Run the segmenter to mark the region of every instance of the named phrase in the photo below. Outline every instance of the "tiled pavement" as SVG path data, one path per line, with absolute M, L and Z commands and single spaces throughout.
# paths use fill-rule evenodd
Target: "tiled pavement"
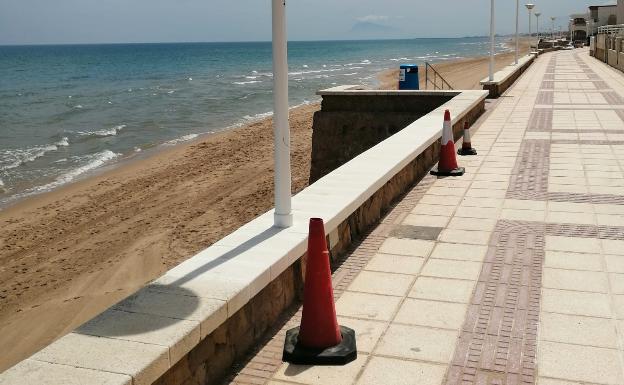
M 589 57 L 586 51 L 575 50 L 543 55 L 481 121 L 472 141 L 480 155 L 459 160 L 468 171 L 462 178 L 448 179 L 425 178 L 343 262 L 333 276 L 340 322 L 357 330 L 359 359 L 344 367 L 303 367 L 280 363 L 284 330 L 298 324 L 299 309 L 267 339 L 229 381 L 235 384 L 419 384 L 536 384 L 545 385 L 597 384 L 624 384 L 624 75 Z

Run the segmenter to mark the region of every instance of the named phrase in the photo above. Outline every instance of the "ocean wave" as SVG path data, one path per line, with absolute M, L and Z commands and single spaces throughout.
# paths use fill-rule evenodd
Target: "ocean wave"
M 48 153 L 54 151 L 58 151 L 59 145 L 66 146 L 60 143 L 41 146 L 37 146 L 24 149 L 12 149 L 0 150 L 0 171 L 10 170 L 21 166 L 27 163 L 35 161 L 37 159 L 42 157 Z
M 246 85 L 251 84 L 260 83 L 263 81 L 257 80 L 252 80 L 250 81 L 234 82 L 231 84 L 242 85 Z
M 249 122 L 253 122 L 265 119 L 273 116 L 273 111 L 269 111 L 269 112 L 254 114 L 256 115 L 247 115 L 243 116 L 243 124 Z
M 44 185 L 35 187 L 25 191 L 25 195 L 29 195 L 36 193 L 50 190 L 72 181 L 84 174 L 100 167 L 111 160 L 121 155 L 109 150 L 105 150 L 101 152 L 79 158 L 85 163 L 81 166 L 73 169 L 57 177 L 54 181 Z
M 253 115 L 247 115 L 243 116 L 242 120 L 230 127 L 239 127 L 243 125 L 263 120 L 264 119 L 272 117 L 274 113 L 273 111 L 267 111 L 269 112 L 260 113 Z M 315 101 L 304 100 L 302 103 L 289 107 L 289 109 L 292 109 L 312 104 Z
M 302 71 L 288 72 L 289 76 L 296 76 L 308 74 L 313 74 L 329 72 L 334 72 L 344 70 L 341 68 L 335 68 L 333 69 L 328 69 L 314 70 Z
M 55 143 L 56 146 L 61 147 L 65 147 L 69 146 L 69 144 L 68 137 L 63 137 L 62 139 Z
M 121 131 L 122 130 L 127 126 L 122 124 L 123 125 L 118 125 L 113 127 L 109 129 L 104 129 L 93 131 L 84 132 L 80 131 L 76 133 L 79 135 L 84 136 L 92 136 L 99 137 L 116 136 L 120 130 Z
M 198 134 L 188 134 L 181 137 L 165 142 L 164 145 L 176 145 L 176 144 L 184 142 L 189 141 L 198 137 L 200 135 Z

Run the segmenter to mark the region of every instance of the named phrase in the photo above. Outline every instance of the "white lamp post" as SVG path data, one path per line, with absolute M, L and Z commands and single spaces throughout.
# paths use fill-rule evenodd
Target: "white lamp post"
M 554 40 L 555 38 L 555 23 L 556 17 L 551 17 L 552 26 L 551 33 L 551 39 Z
M 492 81 L 494 80 L 494 71 L 495 59 L 494 55 L 495 43 L 495 0 L 491 0 L 491 11 L 490 34 L 490 53 L 489 76 L 489 80 Z
M 530 4 L 525 4 L 525 6 L 528 10 L 529 16 L 529 42 L 532 40 L 531 21 L 532 23 L 532 10 L 535 6 L 534 4 L 528 3 Z M 531 48 L 530 43 L 529 44 L 529 49 Z
M 539 17 L 541 16 L 541 12 L 535 12 L 535 14 L 537 22 L 537 34 L 538 46 L 539 44 L 540 35 L 539 28 Z
M 291 175 L 290 152 L 289 112 L 288 89 L 288 72 L 286 26 L 286 0 L 272 0 L 272 36 L 273 58 L 273 88 L 274 110 L 273 122 L 274 130 L 274 161 L 275 165 L 274 176 L 275 203 L 274 222 L 276 227 L 284 228 L 292 226 L 293 218 L 291 204 Z
M 515 41 L 516 45 L 515 50 L 515 64 L 517 65 L 519 61 L 519 0 L 516 0 L 516 26 Z

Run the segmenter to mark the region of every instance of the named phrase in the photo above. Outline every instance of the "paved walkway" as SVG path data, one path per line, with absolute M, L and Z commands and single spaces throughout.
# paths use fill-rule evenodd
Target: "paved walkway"
M 426 177 L 342 263 L 334 275 L 339 322 L 358 331 L 358 360 L 344 367 L 304 367 L 280 363 L 284 330 L 298 324 L 299 311 L 276 328 L 276 334 L 263 344 L 230 381 L 235 384 L 314 384 L 318 385 L 411 384 L 523 384 L 558 385 L 581 384 L 624 384 L 624 75 L 589 57 L 587 51 L 575 50 L 543 55 L 480 123 L 472 141 L 480 155 L 458 159 L 468 172 L 462 177 L 441 179 Z

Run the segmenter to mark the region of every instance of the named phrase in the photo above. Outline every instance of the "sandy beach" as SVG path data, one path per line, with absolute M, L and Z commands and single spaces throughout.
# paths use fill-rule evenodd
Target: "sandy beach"
M 12 346 L 0 356 L 0 371 L 13 365 L 100 312 L 164 272 L 272 207 L 273 201 L 272 146 L 272 120 L 266 119 L 242 127 L 203 137 L 190 143 L 173 147 L 42 195 L 34 196 L 0 212 L 0 326 L 0 346 Z M 291 110 L 293 193 L 300 191 L 308 185 L 313 114 L 320 106 L 316 103 Z M 488 72 L 488 58 L 480 57 L 436 64 L 436 68 L 455 89 L 475 89 Z M 382 89 L 396 88 L 397 70 L 389 70 L 379 75 Z M 512 52 L 497 56 L 497 68 L 510 64 L 515 56 Z

